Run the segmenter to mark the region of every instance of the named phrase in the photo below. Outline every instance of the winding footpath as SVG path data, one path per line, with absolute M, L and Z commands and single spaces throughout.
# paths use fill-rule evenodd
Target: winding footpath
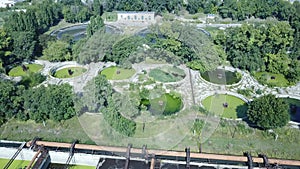
M 194 99 L 196 104 L 201 104 L 201 101 L 208 96 L 218 93 L 227 93 L 238 97 L 246 101 L 252 100 L 236 93 L 238 89 L 253 89 L 253 91 L 260 90 L 262 91 L 262 94 L 253 94 L 252 97 L 259 97 L 266 94 L 273 94 L 279 97 L 287 97 L 294 98 L 300 100 L 300 82 L 293 86 L 287 87 L 280 87 L 270 88 L 265 85 L 262 85 L 247 72 L 242 70 L 231 67 L 219 67 L 231 71 L 236 71 L 242 74 L 242 78 L 237 84 L 229 85 L 219 85 L 208 82 L 201 77 L 199 71 L 190 70 L 184 65 L 178 66 L 185 71 L 186 77 L 182 80 L 177 82 L 165 83 L 162 85 L 169 86 L 173 86 L 177 91 L 183 95 L 183 99 L 185 106 L 192 106 Z M 89 80 L 97 76 L 100 71 L 110 66 L 114 66 L 116 63 L 108 62 L 106 63 L 102 62 L 92 63 L 85 65 L 80 65 L 74 61 L 66 62 L 52 62 L 41 60 L 35 60 L 34 63 L 39 64 L 44 66 L 40 73 L 44 75 L 48 78 L 41 84 L 45 85 L 50 84 L 60 84 L 67 83 L 74 87 L 74 93 L 83 92 L 83 88 Z M 52 76 L 50 72 L 60 68 L 69 67 L 73 66 L 81 66 L 87 69 L 85 73 L 79 76 L 71 78 L 56 78 Z M 173 66 L 169 64 L 149 64 L 141 63 L 139 64 L 133 64 L 133 67 L 136 71 L 135 75 L 128 79 L 115 81 L 111 81 L 112 83 L 117 82 L 132 82 L 134 83 L 138 81 L 138 74 L 141 74 L 143 70 L 149 71 L 151 69 L 160 67 L 168 65 Z M 1 78 L 18 81 L 20 77 L 13 78 L 3 74 L 1 74 Z M 194 96 L 191 96 L 193 92 Z

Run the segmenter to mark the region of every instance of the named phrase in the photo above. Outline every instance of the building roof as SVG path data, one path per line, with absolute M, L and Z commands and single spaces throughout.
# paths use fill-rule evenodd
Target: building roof
M 117 11 L 118 14 L 134 14 L 132 13 L 141 14 L 155 14 L 155 12 L 147 11 Z

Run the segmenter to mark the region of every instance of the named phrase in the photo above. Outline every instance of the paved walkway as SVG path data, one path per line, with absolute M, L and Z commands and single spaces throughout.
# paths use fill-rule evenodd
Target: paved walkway
M 202 100 L 208 96 L 217 93 L 228 93 L 236 96 L 244 100 L 250 100 L 241 95 L 237 94 L 237 89 L 252 89 L 254 93 L 252 93 L 252 97 L 258 97 L 262 95 L 269 94 L 273 94 L 279 97 L 288 97 L 295 98 L 300 100 L 300 82 L 294 86 L 286 87 L 280 87 L 270 88 L 265 85 L 262 85 L 247 72 L 231 67 L 219 67 L 231 71 L 236 71 L 242 74 L 242 80 L 236 84 L 230 85 L 219 85 L 208 82 L 201 77 L 198 71 L 191 70 L 191 76 L 189 76 L 189 69 L 184 65 L 178 66 L 185 71 L 186 77 L 182 80 L 177 82 L 167 83 L 162 84 L 166 90 L 171 85 L 174 90 L 182 94 L 183 98 L 184 105 L 189 107 L 193 105 L 193 98 L 196 104 L 200 105 Z M 85 85 L 89 81 L 93 78 L 98 75 L 98 72 L 105 68 L 110 66 L 115 65 L 115 63 L 109 62 L 105 63 L 103 62 L 91 63 L 83 66 L 73 61 L 67 62 L 52 62 L 41 60 L 36 60 L 34 63 L 40 64 L 44 66 L 41 73 L 47 77 L 46 81 L 43 82 L 43 84 L 59 84 L 68 83 L 73 87 L 75 92 L 82 92 Z M 82 75 L 77 77 L 61 79 L 51 76 L 51 71 L 58 70 L 62 68 L 69 67 L 74 66 L 82 66 L 88 70 Z M 111 81 L 112 83 L 117 82 L 138 82 L 138 74 L 142 74 L 143 70 L 149 71 L 154 68 L 162 67 L 167 65 L 172 66 L 168 64 L 146 64 L 142 63 L 140 64 L 133 64 L 133 68 L 136 70 L 136 74 L 129 79 L 115 81 Z M 13 80 L 18 80 L 18 78 L 12 78 L 2 74 L 1 77 L 2 78 Z M 259 95 L 255 93 L 256 90 L 261 90 L 262 94 Z M 192 89 L 193 87 L 194 99 L 192 93 Z M 194 85 L 192 87 L 190 82 Z
M 106 67 L 111 66 L 116 64 L 111 62 L 106 63 L 100 62 L 95 63 L 93 62 L 87 65 L 82 66 L 77 63 L 73 61 L 69 62 L 53 62 L 38 60 L 36 60 L 35 63 L 40 64 L 44 66 L 43 70 L 40 72 L 44 75 L 48 77 L 47 78 L 42 84 L 60 84 L 67 83 L 71 85 L 76 93 L 81 92 L 83 92 L 83 88 L 86 84 L 89 81 L 93 78 L 97 76 L 99 71 Z M 51 71 L 53 71 L 56 69 L 64 68 L 68 67 L 72 67 L 73 66 L 81 66 L 87 69 L 87 70 L 83 75 L 71 78 L 56 78 L 52 76 L 51 75 Z

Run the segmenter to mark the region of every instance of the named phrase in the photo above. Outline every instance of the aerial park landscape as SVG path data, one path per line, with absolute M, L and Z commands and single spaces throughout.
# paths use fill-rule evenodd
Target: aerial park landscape
M 161 168 L 183 167 L 179 160 L 167 163 L 162 160 L 192 156 L 192 167 L 199 168 L 203 164 L 204 155 L 218 161 L 204 162 L 207 165 L 218 163 L 224 168 L 237 158 L 242 160 L 233 165 L 253 167 L 266 167 L 266 161 L 261 157 L 269 157 L 270 167 L 282 166 L 289 167 L 297 167 L 300 159 L 300 110 L 300 86 L 299 35 L 300 5 L 298 1 L 293 2 L 278 0 L 274 3 L 261 4 L 275 11 L 262 13 L 257 6 L 261 0 L 243 2 L 248 5 L 238 7 L 247 13 L 239 13 L 234 5 L 226 1 L 206 2 L 191 0 L 185 2 L 175 0 L 178 6 L 167 5 L 158 7 L 160 2 L 141 5 L 139 0 L 127 3 L 111 1 L 111 7 L 106 0 L 96 2 L 64 1 L 59 2 L 45 1 L 19 2 L 13 7 L 3 9 L 1 17 L 5 22 L 1 25 L 0 88 L 0 137 L 4 145 L 10 145 L 4 141 L 26 142 L 25 147 L 35 148 L 44 145 L 46 149 L 42 148 L 38 150 L 41 155 L 55 149 L 64 152 L 70 151 L 69 159 L 60 164 L 50 163 L 55 168 L 96 168 L 95 162 L 86 163 L 74 162 L 77 153 L 93 151 L 100 153 L 106 151 L 121 158 L 123 162 L 119 164 L 115 161 L 98 161 L 97 167 L 125 165 L 130 168 L 130 153 L 147 152 L 146 167 L 151 168 L 151 159 L 159 159 Z M 30 159 L 17 157 L 13 163 L 0 153 L 0 168 L 8 166 L 22 168 L 31 165 L 38 164 L 38 160 L 30 164 Z M 27 12 L 6 12 L 21 8 Z M 254 10 L 250 13 L 247 6 L 252 6 Z M 281 8 L 293 9 L 284 12 Z M 186 166 L 191 161 L 184 161 Z M 237 4 L 242 2 L 233 1 Z

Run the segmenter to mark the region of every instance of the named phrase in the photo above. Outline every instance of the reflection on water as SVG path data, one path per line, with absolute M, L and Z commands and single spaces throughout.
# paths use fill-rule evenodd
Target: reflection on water
M 51 33 L 52 36 L 56 36 L 59 39 L 63 37 L 64 35 L 68 35 L 73 36 L 75 41 L 76 41 L 87 36 L 86 35 L 87 24 L 83 24 L 81 25 L 77 25 L 65 28 L 60 29 L 55 31 Z M 116 27 L 109 25 L 105 25 L 106 34 L 107 33 L 109 33 L 120 34 L 122 31 Z

